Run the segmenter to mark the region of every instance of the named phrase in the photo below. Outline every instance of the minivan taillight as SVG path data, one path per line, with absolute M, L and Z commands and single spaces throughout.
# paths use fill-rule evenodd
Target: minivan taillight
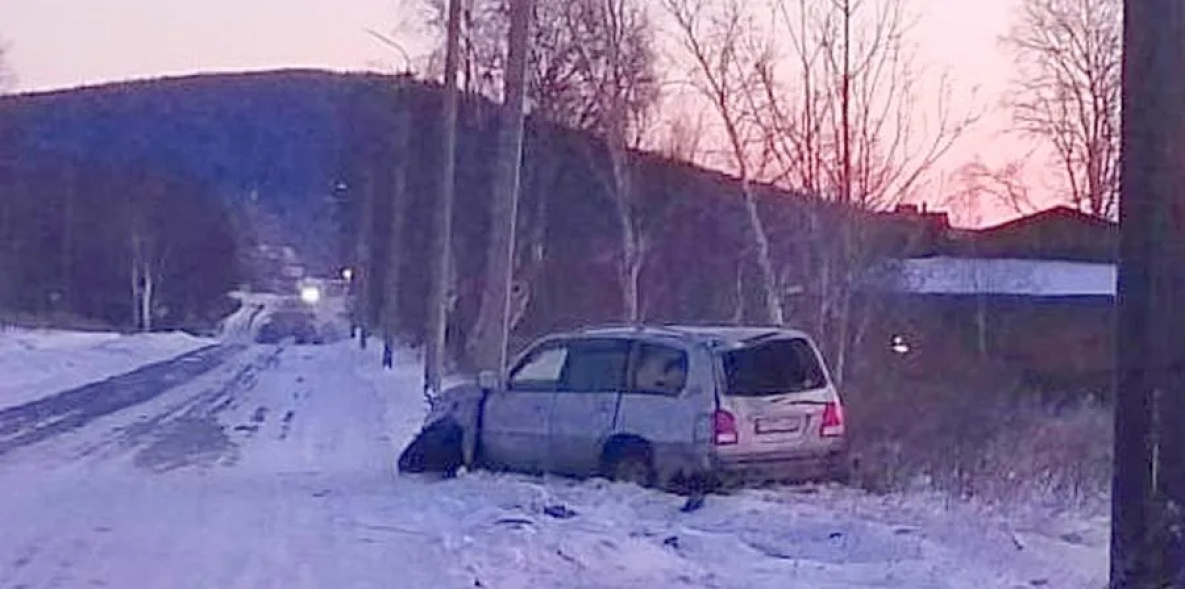
M 836 437 L 844 435 L 844 418 L 842 405 L 837 402 L 828 402 L 824 408 L 820 429 L 820 437 Z
M 738 443 L 738 431 L 735 417 L 729 412 L 724 410 L 716 410 L 713 415 L 713 442 L 717 445 L 731 445 Z

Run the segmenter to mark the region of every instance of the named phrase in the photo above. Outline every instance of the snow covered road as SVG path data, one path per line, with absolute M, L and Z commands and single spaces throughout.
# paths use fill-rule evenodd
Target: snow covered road
M 111 332 L 77 332 L 54 330 L 10 328 L 0 326 L 0 409 L 21 405 L 67 390 L 128 372 L 145 365 L 164 361 L 218 343 L 212 340 L 177 332 L 123 334 Z
M 996 515 L 927 497 L 873 497 L 857 491 L 832 488 L 773 489 L 710 498 L 703 509 L 686 515 L 677 497 L 627 486 L 478 472 L 447 481 L 395 476 L 391 463 L 422 420 L 418 366 L 409 360 L 388 373 L 379 368 L 375 349 L 363 354 L 346 342 L 326 347 L 224 346 L 45 400 L 0 415 L 0 561 L 0 587 L 330 587 L 487 588 L 544 587 L 893 587 L 928 588 L 1103 587 L 1106 573 L 1106 525 L 1097 521 Z
M 60 433 L 82 427 L 94 420 L 149 400 L 167 391 L 176 383 L 189 381 L 218 365 L 235 352 L 235 348 L 211 346 L 162 362 L 148 365 L 128 373 L 43 398 L 23 405 L 0 410 L 0 456 L 19 447 L 39 442 Z

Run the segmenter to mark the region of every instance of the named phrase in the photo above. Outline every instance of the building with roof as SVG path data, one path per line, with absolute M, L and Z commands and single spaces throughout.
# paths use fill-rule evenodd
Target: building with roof
M 1118 224 L 1064 207 L 1058 207 L 981 230 L 929 229 L 930 239 L 911 254 L 892 261 L 891 279 L 878 283 L 879 296 L 891 301 L 895 312 L 879 327 L 878 342 L 902 337 L 909 342 L 912 370 L 956 369 L 979 360 L 994 364 L 1039 390 L 1064 393 L 1103 392 L 1109 388 L 1112 360 L 1112 322 L 1117 275 Z M 934 220 L 921 217 L 921 226 L 929 226 Z

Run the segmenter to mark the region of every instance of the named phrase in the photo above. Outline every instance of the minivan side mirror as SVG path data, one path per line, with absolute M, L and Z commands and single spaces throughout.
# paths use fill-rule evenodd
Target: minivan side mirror
M 498 389 L 500 384 L 500 379 L 498 373 L 495 371 L 488 370 L 479 372 L 477 382 L 479 387 L 483 389 L 492 391 Z

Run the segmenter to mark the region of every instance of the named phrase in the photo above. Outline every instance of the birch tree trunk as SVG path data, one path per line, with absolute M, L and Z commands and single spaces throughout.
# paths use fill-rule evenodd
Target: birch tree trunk
M 155 289 L 155 279 L 150 258 L 146 255 L 142 261 L 141 277 L 143 285 L 141 289 L 140 312 L 142 320 L 142 331 L 150 333 L 153 329 L 153 308 Z
M 761 276 L 766 319 L 771 325 L 782 326 L 786 321 L 780 285 L 772 258 L 770 242 L 750 180 L 742 178 L 742 187 L 745 206 L 756 255 L 756 259 Z

